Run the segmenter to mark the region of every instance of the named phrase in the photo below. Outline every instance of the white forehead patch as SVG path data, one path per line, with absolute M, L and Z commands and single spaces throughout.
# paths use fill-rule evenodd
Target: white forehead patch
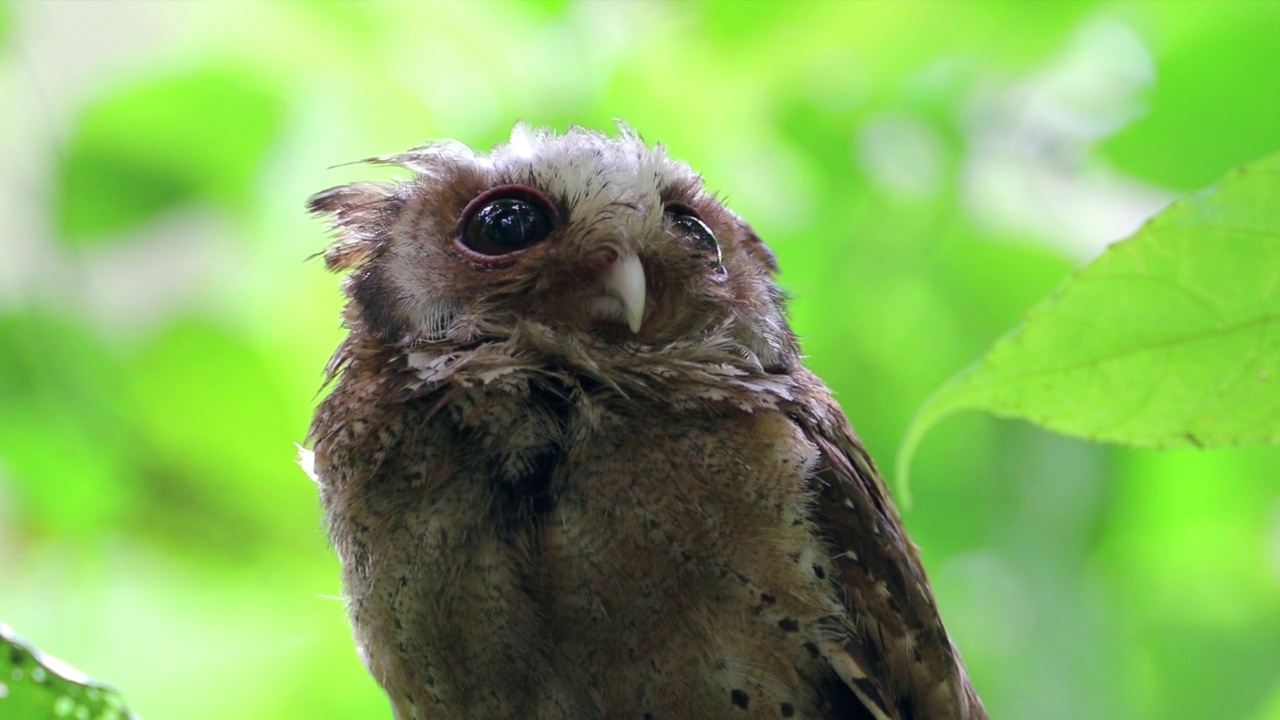
M 499 175 L 523 177 L 547 191 L 578 201 L 594 196 L 607 195 L 610 201 L 634 202 L 647 196 L 655 198 L 665 185 L 695 183 L 697 178 L 688 165 L 668 158 L 662 145 L 650 148 L 631 128 L 620 124 L 620 135 L 616 138 L 580 128 L 573 128 L 563 135 L 518 124 L 513 130 L 509 145 L 495 147 L 490 156 Z
M 618 137 L 610 137 L 600 132 L 574 126 L 562 134 L 521 123 L 514 126 L 508 143 L 495 146 L 488 154 L 478 153 L 455 141 L 433 143 L 401 155 L 379 160 L 401 165 L 426 177 L 439 177 L 451 167 L 470 166 L 490 176 L 495 184 L 507 182 L 531 185 L 554 197 L 563 198 L 576 218 L 589 218 L 617 203 L 626 204 L 643 213 L 656 208 L 662 189 L 672 186 L 701 187 L 701 180 L 688 164 L 668 157 L 663 145 L 649 146 L 628 125 L 618 122 Z
M 513 128 L 508 145 L 508 150 L 513 157 L 528 163 L 532 163 L 535 157 L 534 149 L 535 143 L 534 133 L 530 127 L 524 123 L 517 123 Z

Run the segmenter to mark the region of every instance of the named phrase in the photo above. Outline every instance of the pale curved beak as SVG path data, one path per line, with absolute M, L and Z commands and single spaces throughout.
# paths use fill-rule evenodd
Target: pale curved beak
M 646 278 L 642 263 L 634 252 L 623 251 L 619 253 L 617 259 L 607 268 L 602 277 L 602 288 L 606 297 L 616 301 L 620 306 L 618 313 L 633 333 L 639 333 L 644 317 L 646 294 Z

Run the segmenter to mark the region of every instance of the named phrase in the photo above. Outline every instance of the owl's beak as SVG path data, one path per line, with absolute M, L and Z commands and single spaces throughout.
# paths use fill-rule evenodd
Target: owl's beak
M 635 253 L 623 250 L 605 271 L 602 278 L 602 289 L 607 297 L 617 301 L 621 306 L 621 317 L 633 333 L 638 333 L 642 325 L 644 315 L 646 296 L 646 279 L 643 265 Z

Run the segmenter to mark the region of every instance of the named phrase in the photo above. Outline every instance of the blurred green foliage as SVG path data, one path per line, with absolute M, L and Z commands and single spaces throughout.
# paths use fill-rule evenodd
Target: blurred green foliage
M 91 241 L 133 228 L 186 202 L 225 203 L 231 213 L 252 202 L 254 177 L 268 150 L 280 136 L 284 96 L 267 88 L 252 70 L 206 65 L 186 74 L 149 78 L 99 100 L 81 113 L 59 169 L 54 211 L 61 237 L 71 243 Z
M 1170 199 L 1280 145 L 1280 3 L 736 2 L 86 3 L 46 1 L 0 5 L 0 143 L 4 151 L 0 283 L 0 617 L 43 648 L 122 688 L 144 718 L 388 717 L 388 707 L 356 658 L 341 605 L 337 563 L 325 543 L 313 488 L 293 463 L 293 443 L 303 439 L 325 361 L 340 338 L 338 281 L 304 259 L 324 247 L 324 232 L 301 211 L 310 192 L 390 170 L 336 165 L 450 136 L 481 148 L 503 140 L 513 121 L 606 128 L 619 116 L 699 170 L 778 252 L 811 368 L 828 380 L 885 470 L 915 408 L 1105 243 L 1127 235 Z M 1055 437 L 1018 423 L 966 415 L 939 426 L 914 463 L 915 509 L 906 519 L 928 565 L 946 619 L 994 718 L 1280 718 L 1280 450 L 1133 452 Z

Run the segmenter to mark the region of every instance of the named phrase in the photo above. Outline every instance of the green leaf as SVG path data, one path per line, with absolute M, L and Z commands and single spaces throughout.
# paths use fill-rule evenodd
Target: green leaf
M 85 720 L 127 720 L 136 717 L 128 709 L 122 696 L 111 687 L 97 682 L 59 660 L 43 654 L 15 635 L 7 625 L 0 623 L 0 718 L 81 718 Z
M 84 245 L 132 228 L 185 202 L 204 201 L 235 209 L 249 196 L 263 159 L 279 133 L 284 111 L 279 96 L 254 73 L 242 69 L 213 65 L 183 74 L 153 79 L 111 95 L 88 107 L 78 119 L 59 170 L 55 210 L 61 235 L 71 245 Z
M 1019 325 L 992 345 L 983 359 L 953 378 L 927 400 L 908 429 L 898 456 L 900 490 L 905 493 L 910 459 L 926 431 L 947 415 L 968 408 L 1026 420 L 1068 435 L 1138 447 L 1230 446 L 1254 443 L 1273 444 L 1280 440 L 1280 202 L 1280 153 L 1237 169 L 1216 187 L 1175 202 L 1132 237 L 1114 245 L 1024 316 Z

